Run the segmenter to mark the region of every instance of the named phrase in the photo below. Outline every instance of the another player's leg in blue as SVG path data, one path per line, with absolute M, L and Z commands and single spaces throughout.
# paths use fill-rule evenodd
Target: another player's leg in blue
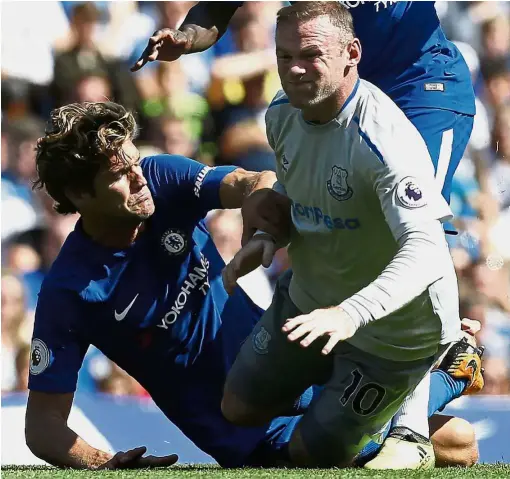
M 472 132 L 474 117 L 448 110 L 425 108 L 408 108 L 404 110 L 407 117 L 419 131 L 424 139 L 429 151 L 435 170 L 436 181 L 440 187 L 443 196 L 449 203 L 450 197 L 452 180 L 455 172 L 463 156 Z

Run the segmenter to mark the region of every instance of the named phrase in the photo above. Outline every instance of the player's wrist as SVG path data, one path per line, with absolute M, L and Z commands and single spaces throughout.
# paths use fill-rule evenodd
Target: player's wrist
M 195 44 L 198 33 L 196 27 L 193 25 L 183 25 L 180 30 L 184 35 L 185 38 L 184 51 L 185 54 L 192 53 L 194 44 Z
M 95 450 L 93 457 L 88 466 L 88 469 L 95 470 L 99 468 L 105 464 L 113 458 L 114 456 L 113 454 L 109 453 L 99 450 Z
M 340 314 L 342 320 L 351 322 L 355 331 L 366 324 L 365 318 L 363 316 L 356 307 L 351 304 L 348 299 L 336 307 Z
M 253 237 L 255 239 L 265 239 L 273 241 L 276 245 L 276 239 L 271 235 L 270 234 L 258 229 L 254 234 Z

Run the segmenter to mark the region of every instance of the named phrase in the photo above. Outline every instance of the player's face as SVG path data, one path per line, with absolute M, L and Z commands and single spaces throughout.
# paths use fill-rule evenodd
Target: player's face
M 117 219 L 122 219 L 139 221 L 149 218 L 153 213 L 155 208 L 153 199 L 140 165 L 140 153 L 131 141 L 126 141 L 123 145 L 123 157 L 115 156 L 110 157 L 110 164 L 108 169 L 104 168 L 97 175 L 94 182 L 95 194 L 89 197 L 86 204 L 79 209 L 83 215 L 84 209 L 99 214 Z
M 306 21 L 286 21 L 278 26 L 276 34 L 276 49 L 278 69 L 283 89 L 294 107 L 302 109 L 319 104 L 336 93 L 341 85 L 347 63 L 348 56 L 340 38 L 340 30 L 332 24 L 327 16 L 322 16 Z

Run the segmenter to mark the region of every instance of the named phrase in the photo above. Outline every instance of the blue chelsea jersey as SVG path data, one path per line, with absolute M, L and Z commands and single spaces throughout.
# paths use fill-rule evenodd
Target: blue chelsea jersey
M 235 466 L 242 462 L 264 435 L 265 428 L 238 428 L 223 419 L 220 406 L 225 378 L 242 344 L 263 312 L 239 287 L 231 298 L 223 287 L 221 274 L 224 264 L 202 220 L 209 210 L 220 208 L 219 186 L 223 178 L 235 168 L 229 167 L 210 168 L 181 156 L 161 155 L 145 158 L 141 164 L 156 205 L 155 213 L 146 223 L 145 230 L 131 247 L 124 249 L 103 248 L 86 236 L 79 221 L 67 239 L 42 286 L 37 307 L 31 356 L 29 388 L 38 391 L 60 393 L 74 392 L 78 374 L 87 347 L 92 344 L 141 383 L 164 413 L 199 447 L 223 465 Z

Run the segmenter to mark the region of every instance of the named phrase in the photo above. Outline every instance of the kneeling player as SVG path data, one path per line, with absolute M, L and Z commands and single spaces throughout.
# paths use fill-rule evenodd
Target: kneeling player
M 439 351 L 460 338 L 457 280 L 440 223 L 452 215 L 435 182 L 428 149 L 416 128 L 381 90 L 358 77 L 357 68 L 362 52 L 347 11 L 335 2 L 303 2 L 279 11 L 276 35 L 278 69 L 283 89 L 270 105 L 266 118 L 268 139 L 277 156 L 278 190 L 292 205 L 292 222 L 295 229 L 290 236 L 289 251 L 293 272 L 280 277 L 273 302 L 243 347 L 228 377 L 222 407 L 227 418 L 237 425 L 258 425 L 279 414 L 298 393 L 313 383 L 327 384 L 293 434 L 289 447 L 289 457 L 297 465 L 348 466 L 370 437 L 379 437 L 403 402 L 429 372 Z M 239 274 L 238 268 L 245 260 L 253 264 L 257 255 L 270 256 L 275 246 L 273 240 L 264 235 L 250 240 L 225 273 L 229 291 Z M 429 467 L 434 461 L 420 461 L 420 455 L 428 455 L 424 447 L 417 447 L 418 461 Z M 395 428 L 392 438 L 405 440 L 407 435 Z M 479 360 L 474 349 L 472 356 L 478 369 Z M 260 337 L 270 338 L 261 349 Z M 335 347 L 333 358 L 326 357 Z

